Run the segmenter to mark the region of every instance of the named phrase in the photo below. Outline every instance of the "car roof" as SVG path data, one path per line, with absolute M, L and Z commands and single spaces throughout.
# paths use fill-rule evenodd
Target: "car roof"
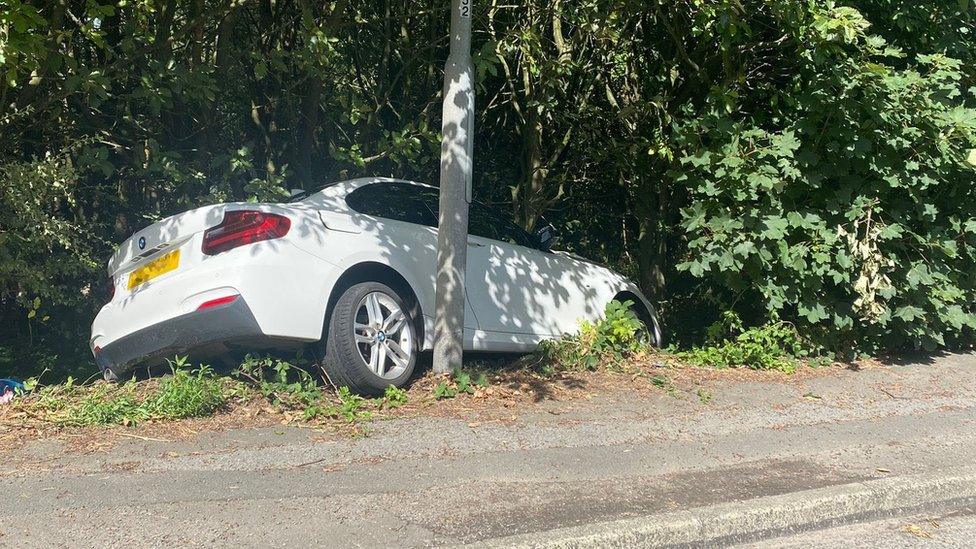
M 345 195 L 358 188 L 368 185 L 378 183 L 397 183 L 406 184 L 429 188 L 438 188 L 431 185 L 409 180 L 385 177 L 362 177 L 330 183 L 314 194 L 323 193 L 329 196 L 336 196 Z

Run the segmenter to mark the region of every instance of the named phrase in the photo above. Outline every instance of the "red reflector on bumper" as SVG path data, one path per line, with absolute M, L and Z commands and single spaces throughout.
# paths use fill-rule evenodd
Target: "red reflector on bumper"
M 240 296 L 236 295 L 212 299 L 201 304 L 196 310 L 198 311 L 219 306 L 230 303 L 236 300 Z

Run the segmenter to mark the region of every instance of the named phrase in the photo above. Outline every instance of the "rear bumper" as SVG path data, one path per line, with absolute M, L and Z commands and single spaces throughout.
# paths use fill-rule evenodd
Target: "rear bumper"
M 139 363 L 157 359 L 167 358 L 220 344 L 239 342 L 251 343 L 264 336 L 254 316 L 241 296 L 229 303 L 200 311 L 190 312 L 155 324 L 121 337 L 94 351 L 95 361 L 103 372 L 109 369 L 118 375 Z

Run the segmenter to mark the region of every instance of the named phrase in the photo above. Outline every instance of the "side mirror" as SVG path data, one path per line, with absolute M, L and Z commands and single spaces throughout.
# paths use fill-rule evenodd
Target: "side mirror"
M 543 226 L 537 230 L 535 234 L 541 248 L 545 251 L 549 251 L 558 243 L 558 235 L 557 231 L 553 225 L 545 221 Z

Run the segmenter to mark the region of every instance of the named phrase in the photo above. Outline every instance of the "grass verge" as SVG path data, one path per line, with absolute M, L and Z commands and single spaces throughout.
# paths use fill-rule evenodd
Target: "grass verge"
M 171 375 L 139 382 L 78 384 L 69 378 L 65 383 L 43 386 L 30 379 L 27 392 L 0 409 L 0 427 L 47 427 L 60 428 L 115 425 L 127 426 L 245 411 L 250 418 L 262 414 L 278 421 L 337 425 L 363 432 L 370 420 L 420 412 L 435 414 L 480 402 L 495 402 L 503 412 L 527 395 L 535 402 L 582 395 L 595 383 L 613 382 L 707 404 L 712 401 L 712 393 L 700 386 L 680 389 L 673 377 L 689 364 L 725 369 L 741 366 L 753 370 L 772 370 L 792 374 L 810 353 L 792 327 L 780 323 L 747 329 L 733 316 L 727 316 L 722 325 L 715 327 L 706 346 L 682 352 L 662 352 L 648 348 L 640 323 L 625 303 L 610 303 L 602 320 L 582 325 L 579 333 L 546 343 L 536 355 L 502 363 L 474 362 L 448 376 L 427 375 L 415 381 L 408 390 L 390 387 L 381 398 L 363 398 L 344 387 L 334 388 L 322 383 L 322 376 L 299 357 L 290 361 L 270 357 L 249 356 L 231 373 L 220 376 L 207 366 L 192 366 L 179 357 L 170 363 Z

